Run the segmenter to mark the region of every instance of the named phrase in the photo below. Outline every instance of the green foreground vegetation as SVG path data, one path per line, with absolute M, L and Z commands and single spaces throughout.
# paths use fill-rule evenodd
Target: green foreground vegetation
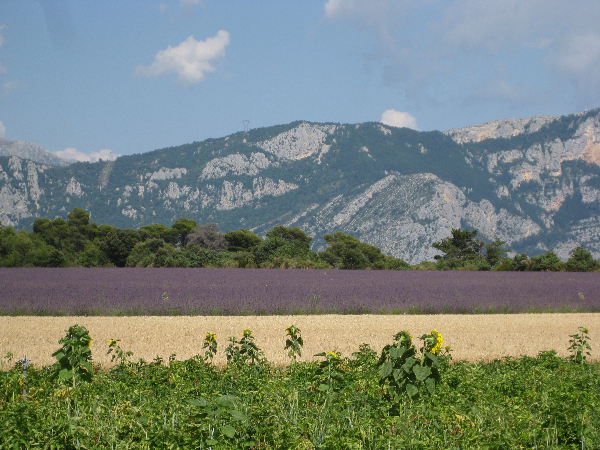
M 365 344 L 347 358 L 334 350 L 320 355 L 322 362 L 298 362 L 303 344 L 299 328 L 288 327 L 284 350 L 292 361 L 288 367 L 275 367 L 265 360 L 247 328 L 240 340 L 231 337 L 225 351 L 228 362 L 225 367 L 217 367 L 210 362 L 218 350 L 216 335 L 207 333 L 202 355 L 180 362 L 173 354 L 167 363 L 158 358 L 151 362 L 137 361 L 113 339 L 107 344 L 115 365 L 108 372 L 91 363 L 90 336 L 85 328 L 74 325 L 59 342 L 63 346 L 53 354 L 58 360 L 54 367 L 36 368 L 22 361 L 0 374 L 0 448 L 113 449 L 193 448 L 370 449 L 406 448 L 411 449 L 591 449 L 600 447 L 600 365 L 587 363 L 591 351 L 587 328 L 570 337 L 570 358 L 560 358 L 551 350 L 534 357 L 507 358 L 487 363 L 451 362 L 450 348 L 442 348 L 443 337 L 435 331 L 421 337 L 422 347 L 418 349 L 408 331 L 399 332 L 379 356 Z
M 566 271 L 588 272 L 600 269 L 600 263 L 594 259 L 591 253 L 580 246 L 574 250 L 570 258 L 565 263 L 552 251 L 531 257 L 524 253 L 508 257 L 510 251 L 500 239 L 486 242 L 477 238 L 477 230 L 451 229 L 451 236 L 434 243 L 433 247 L 440 252 L 435 262 L 426 261 L 412 266 L 403 260 L 382 253 L 379 248 L 339 231 L 323 236 L 328 248 L 317 253 L 310 248 L 312 238 L 300 229 L 277 226 L 266 234 L 264 239 L 249 230 L 242 229 L 222 233 L 214 222 L 199 226 L 195 220 L 180 218 L 169 227 L 161 224 L 146 225 L 136 229 L 121 229 L 105 224 L 99 226 L 90 221 L 90 215 L 80 208 L 74 208 L 67 216 L 67 220 L 57 218 L 53 220 L 38 218 L 33 223 L 32 232 L 0 226 L 0 267 L 203 267 L 226 268 L 294 268 L 317 269 L 436 270 Z

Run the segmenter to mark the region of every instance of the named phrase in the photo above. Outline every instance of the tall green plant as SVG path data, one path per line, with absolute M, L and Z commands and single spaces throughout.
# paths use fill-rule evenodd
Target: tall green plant
M 301 336 L 301 330 L 293 325 L 292 325 L 286 329 L 287 337 L 285 346 L 284 350 L 288 350 L 288 355 L 295 363 L 297 356 L 301 356 L 301 348 L 303 345 L 303 340 Z
M 423 345 L 418 353 L 412 342 L 412 337 L 408 331 L 404 330 L 394 336 L 395 343 L 387 345 L 383 349 L 377 365 L 379 367 L 378 376 L 380 385 L 386 386 L 386 397 L 394 403 L 398 403 L 406 395 L 413 398 L 427 394 L 433 394 L 437 384 L 441 381 L 440 372 L 440 361 L 436 355 L 442 350 L 443 336 L 434 329 L 430 334 L 421 336 Z
M 587 362 L 587 357 L 591 355 L 591 346 L 588 342 L 592 339 L 588 336 L 589 330 L 583 327 L 579 327 L 580 334 L 576 334 L 570 335 L 571 338 L 569 342 L 570 346 L 567 351 L 571 352 L 569 359 L 578 364 L 583 364 Z
M 229 338 L 230 343 L 225 350 L 228 363 L 238 363 L 236 362 L 248 363 L 251 365 L 261 365 L 265 360 L 262 352 L 256 344 L 252 335 L 252 331 L 248 328 L 243 330 L 243 337 L 237 342 L 234 336 Z
M 107 351 L 107 355 L 112 353 L 111 358 L 111 363 L 118 359 L 119 365 L 123 366 L 128 362 L 127 358 L 133 355 L 133 351 L 124 351 L 118 343 L 121 340 L 111 339 L 109 342 L 109 350 Z
M 64 338 L 57 341 L 63 346 L 51 355 L 57 359 L 55 371 L 52 376 L 52 380 L 57 378 L 67 381 L 71 381 L 73 388 L 81 381 L 87 382 L 91 382 L 93 369 L 90 362 L 92 358 L 90 346 L 92 341 L 88 331 L 85 327 L 75 324 L 68 329 Z
M 216 334 L 208 332 L 205 337 L 205 341 L 202 349 L 207 349 L 205 353 L 204 359 L 206 362 L 209 358 L 212 363 L 213 358 L 216 354 L 217 350 L 217 343 Z
M 325 357 L 325 360 L 319 363 L 319 366 L 315 373 L 315 379 L 319 384 L 317 388 L 320 391 L 326 392 L 330 394 L 330 399 L 333 393 L 337 392 L 341 389 L 343 382 L 343 373 L 340 367 L 342 361 L 340 352 L 330 351 L 317 354 L 313 356 L 321 356 Z

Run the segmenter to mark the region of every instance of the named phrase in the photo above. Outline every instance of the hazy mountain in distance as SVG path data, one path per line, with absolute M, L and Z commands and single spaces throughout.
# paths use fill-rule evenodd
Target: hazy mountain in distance
M 12 141 L 0 138 L 0 156 L 16 156 L 20 158 L 29 160 L 39 164 L 61 167 L 71 164 L 76 161 L 61 158 L 55 155 L 38 145 L 20 140 Z

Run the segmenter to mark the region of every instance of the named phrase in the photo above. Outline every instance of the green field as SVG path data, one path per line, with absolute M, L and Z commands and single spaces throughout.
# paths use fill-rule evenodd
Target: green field
M 535 357 L 507 358 L 487 363 L 451 362 L 445 351 L 428 348 L 438 358 L 424 358 L 426 364 L 439 369 L 440 379 L 432 393 L 421 382 L 411 381 L 420 389 L 414 397 L 406 394 L 410 389 L 390 390 L 389 377 L 383 380 L 385 362 L 378 366 L 379 355 L 364 345 L 352 355 L 326 354 L 315 362 L 290 362 L 288 367 L 274 367 L 262 355 L 250 336 L 231 343 L 228 365 L 219 368 L 203 358 L 205 354 L 183 361 L 177 359 L 142 361 L 120 348 L 117 341 L 112 342 L 111 355 L 116 355 L 115 365 L 108 371 L 87 363 L 90 356 L 88 342 L 83 338 L 62 339 L 61 360 L 55 367 L 37 368 L 30 364 L 24 379 L 23 364 L 4 357 L 0 380 L 0 448 L 101 448 L 106 449 L 161 448 L 352 449 L 399 448 L 430 449 L 434 448 L 539 449 L 591 449 L 600 447 L 600 365 L 585 362 L 586 349 L 577 356 L 577 347 L 572 349 L 570 358 L 559 358 L 551 350 Z M 418 357 L 422 343 L 415 337 L 412 343 Z M 224 352 L 226 343 L 219 343 L 218 352 Z

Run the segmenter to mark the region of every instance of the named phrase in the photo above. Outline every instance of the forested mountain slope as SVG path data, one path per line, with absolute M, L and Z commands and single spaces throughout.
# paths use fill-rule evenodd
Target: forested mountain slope
M 502 120 L 446 132 L 423 132 L 371 123 L 341 125 L 300 122 L 237 133 L 229 136 L 95 163 L 77 163 L 64 167 L 45 165 L 16 156 L 0 156 L 0 219 L 3 225 L 28 228 L 36 217 L 56 218 L 79 206 L 90 213 L 93 221 L 125 228 L 157 223 L 169 225 L 182 216 L 201 223 L 216 222 L 223 231 L 244 228 L 263 234 L 277 225 L 298 226 L 313 237 L 313 249 L 324 247 L 323 234 L 341 230 L 411 263 L 432 259 L 437 251 L 430 244 L 449 235 L 452 228 L 473 227 L 490 241 L 496 236 L 507 242 L 511 249 L 533 255 L 552 249 L 564 260 L 580 242 L 599 259 L 600 248 L 600 109 L 568 116 Z

